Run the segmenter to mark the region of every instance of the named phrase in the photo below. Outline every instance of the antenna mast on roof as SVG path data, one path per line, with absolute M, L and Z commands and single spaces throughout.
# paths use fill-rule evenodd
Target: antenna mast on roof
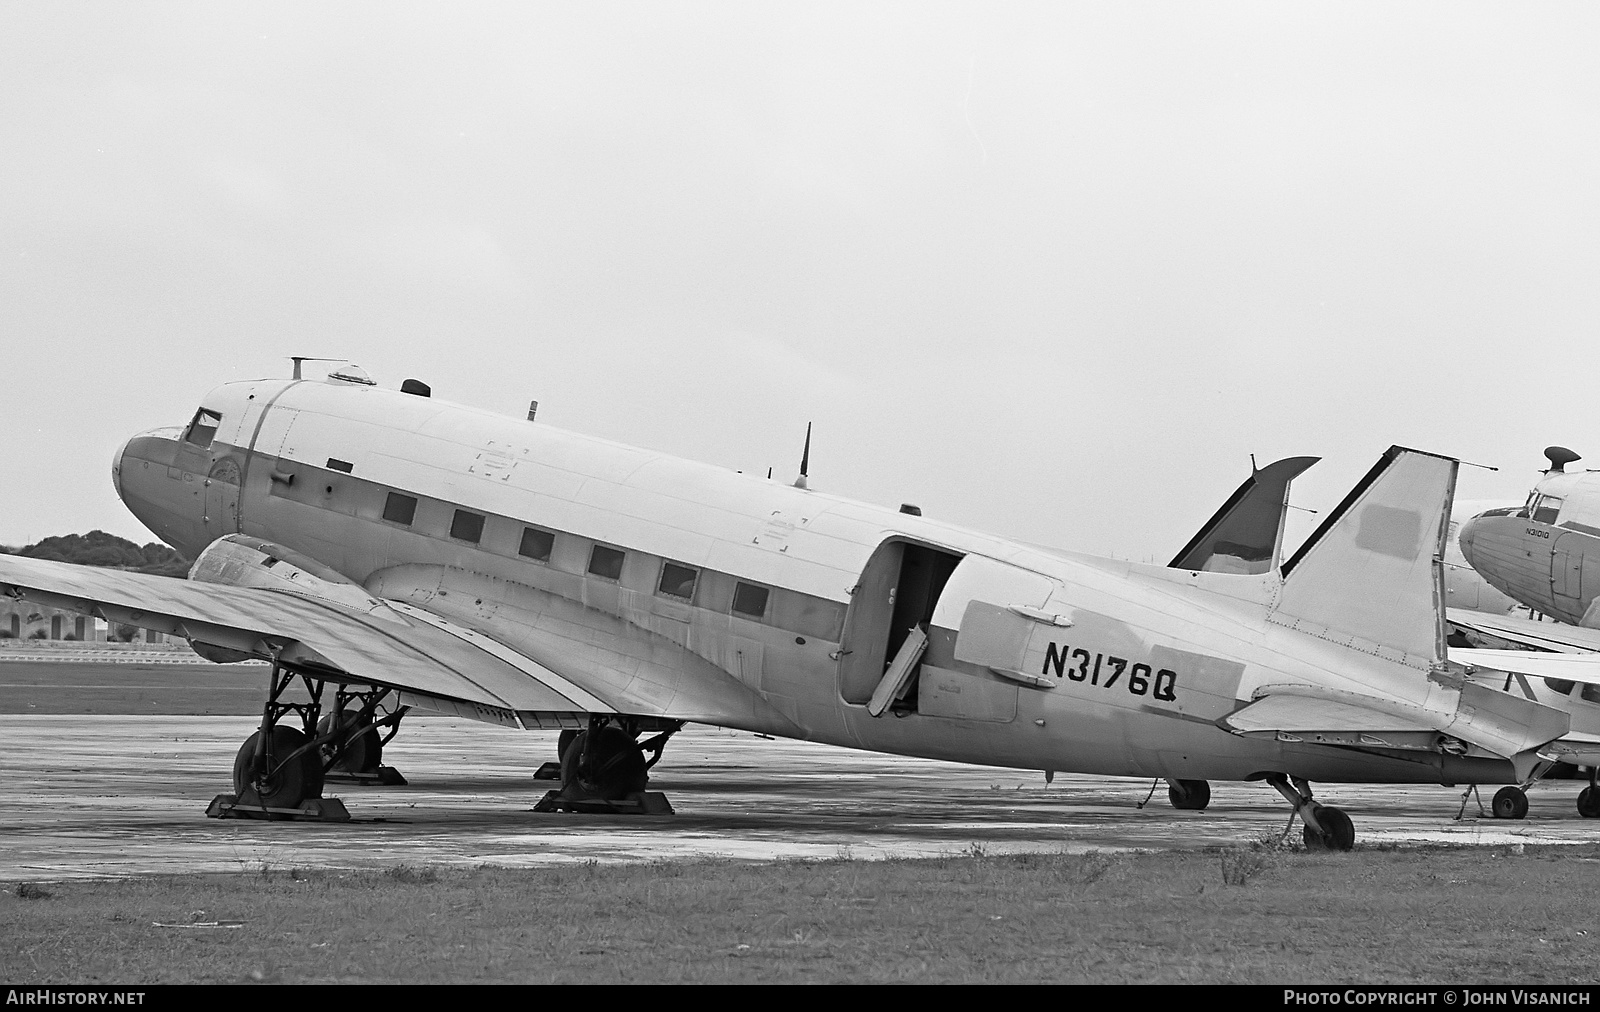
M 309 361 L 343 362 L 345 359 L 333 358 L 324 358 L 305 356 L 291 356 L 291 361 L 293 364 L 293 369 L 292 378 L 296 380 L 302 379 L 302 363 Z
M 794 483 L 794 487 L 804 489 L 808 488 L 809 449 L 810 447 L 812 423 L 808 422 L 802 459 L 798 478 Z

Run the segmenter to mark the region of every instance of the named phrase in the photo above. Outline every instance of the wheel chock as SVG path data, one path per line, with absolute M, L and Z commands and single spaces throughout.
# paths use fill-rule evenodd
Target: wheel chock
M 206 810 L 207 817 L 224 819 L 229 818 L 334 822 L 350 822 L 352 817 L 338 798 L 321 798 L 307 799 L 297 808 L 265 807 L 249 790 L 244 795 L 222 794 L 215 797 Z
M 561 777 L 561 763 L 552 761 L 541 765 L 533 775 L 533 779 L 538 780 L 559 780 Z
M 593 798 L 575 799 L 563 797 L 561 791 L 549 791 L 534 808 L 535 812 L 547 813 L 560 811 L 587 814 L 648 815 L 669 815 L 675 812 L 663 792 L 638 792 L 616 801 Z
M 409 783 L 398 770 L 389 766 L 380 766 L 374 771 L 355 772 L 340 770 L 331 770 L 325 773 L 325 781 L 353 784 L 359 786 L 405 786 Z

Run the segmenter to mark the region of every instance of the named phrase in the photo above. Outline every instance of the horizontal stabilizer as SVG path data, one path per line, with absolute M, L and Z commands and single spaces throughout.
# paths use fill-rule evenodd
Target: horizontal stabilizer
M 1560 738 L 1570 730 L 1570 717 L 1565 711 L 1469 681 L 1461 685 L 1455 712 L 1443 713 L 1403 701 L 1309 685 L 1273 685 L 1260 687 L 1253 702 L 1218 721 L 1221 726 L 1241 735 L 1315 744 L 1447 751 L 1465 742 L 1507 759 Z M 1447 739 L 1460 740 L 1452 747 Z
M 1269 572 L 1278 565 L 1291 480 L 1321 459 L 1316 457 L 1290 457 L 1254 470 L 1169 564 L 1170 568 L 1196 571 L 1256 574 Z
M 1600 630 L 1560 623 L 1540 621 L 1513 615 L 1495 615 L 1458 609 L 1447 609 L 1447 618 L 1450 624 L 1529 647 L 1539 651 L 1552 651 L 1560 653 L 1589 653 L 1600 652 Z
M 1336 692 L 1311 686 L 1268 686 L 1253 702 L 1219 721 L 1227 729 L 1244 736 L 1276 738 L 1281 741 L 1350 746 L 1400 748 L 1429 751 L 1437 747 L 1439 718 L 1420 708 L 1351 693 Z
M 1284 581 L 1268 619 L 1349 648 L 1427 670 L 1445 659 L 1443 613 L 1442 560 L 1457 469 L 1456 460 L 1396 446 L 1390 448 L 1283 568 Z

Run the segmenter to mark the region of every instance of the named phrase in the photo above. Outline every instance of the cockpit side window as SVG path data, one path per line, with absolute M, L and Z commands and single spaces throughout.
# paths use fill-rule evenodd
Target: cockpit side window
M 221 421 L 221 415 L 217 412 L 203 407 L 198 410 L 184 436 L 184 441 L 203 448 L 211 444 Z
M 1549 524 L 1555 523 L 1564 500 L 1560 498 L 1551 496 L 1542 496 L 1534 507 L 1532 518 L 1535 522 Z

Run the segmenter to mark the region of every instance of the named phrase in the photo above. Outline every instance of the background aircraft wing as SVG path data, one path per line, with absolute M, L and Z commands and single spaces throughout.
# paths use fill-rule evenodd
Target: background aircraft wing
M 1511 615 L 1498 615 L 1448 608 L 1446 617 L 1451 624 L 1544 651 L 1563 653 L 1589 653 L 1600 652 L 1600 630 L 1559 623 L 1538 621 Z
M 671 696 L 573 677 L 481 633 L 407 605 L 377 604 L 365 611 L 338 602 L 276 590 L 205 583 L 5 555 L 0 555 L 0 594 L 82 612 L 113 622 L 150 628 L 260 659 L 277 658 L 327 678 L 391 687 L 408 694 L 453 704 L 443 708 L 461 715 L 514 726 L 537 726 L 541 714 L 620 713 L 740 725 L 753 707 L 769 705 L 731 677 L 702 691 Z
M 1600 685 L 1600 657 L 1593 654 L 1560 653 L 1519 650 L 1501 650 L 1457 648 L 1450 650 L 1450 659 L 1458 663 L 1471 665 L 1480 670 L 1487 669 L 1591 685 Z

